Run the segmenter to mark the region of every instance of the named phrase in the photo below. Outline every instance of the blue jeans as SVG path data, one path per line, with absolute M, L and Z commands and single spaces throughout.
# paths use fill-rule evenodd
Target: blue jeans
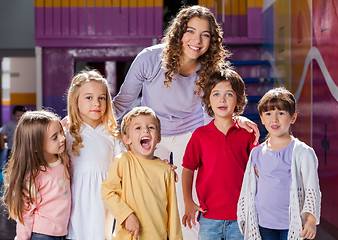
M 259 226 L 260 234 L 262 238 L 262 240 L 287 240 L 288 236 L 288 229 L 282 230 L 272 229 L 266 228 Z
M 51 236 L 43 234 L 38 233 L 34 233 L 34 231 L 31 236 L 30 240 L 66 240 L 66 236 Z
M 237 221 L 233 220 L 220 220 L 210 219 L 204 218 L 201 213 L 200 215 L 200 219 L 199 221 L 200 225 L 198 237 L 199 240 L 224 240 L 222 239 L 231 240 L 243 240 L 244 238 L 239 229 Z

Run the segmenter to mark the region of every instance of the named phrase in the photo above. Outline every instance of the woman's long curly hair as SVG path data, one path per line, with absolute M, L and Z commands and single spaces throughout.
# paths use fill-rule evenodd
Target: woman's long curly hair
M 183 7 L 172 21 L 166 31 L 162 42 L 167 43 L 163 53 L 163 59 L 166 69 L 165 76 L 166 80 L 164 82 L 165 86 L 168 88 L 173 80 L 173 76 L 179 73 L 181 64 L 181 60 L 183 53 L 181 40 L 187 29 L 187 25 L 190 19 L 197 17 L 208 20 L 210 27 L 211 36 L 209 49 L 204 54 L 198 58 L 198 62 L 200 63 L 201 67 L 197 73 L 200 78 L 196 82 L 197 89 L 195 93 L 201 95 L 205 83 L 207 82 L 208 78 L 214 70 L 224 65 L 225 58 L 229 58 L 231 54 L 228 50 L 224 49 L 222 44 L 223 40 L 223 33 L 212 12 L 208 8 L 196 5 L 197 6 Z
M 112 102 L 108 84 L 107 80 L 96 70 L 85 69 L 74 76 L 69 87 L 68 92 L 67 107 L 69 120 L 69 132 L 74 139 L 75 139 L 72 145 L 72 150 L 75 155 L 79 155 L 79 149 L 83 147 L 81 135 L 81 128 L 83 125 L 83 120 L 81 119 L 78 104 L 78 100 L 81 88 L 85 84 L 93 81 L 104 84 L 106 91 L 106 110 L 102 117 L 101 121 L 104 125 L 109 133 L 113 136 L 118 137 L 119 135 L 116 129 L 117 125 L 113 115 Z
M 23 223 L 23 216 L 29 204 L 37 202 L 36 193 L 36 179 L 41 171 L 46 171 L 49 165 L 44 158 L 44 143 L 48 126 L 53 121 L 59 122 L 62 130 L 62 126 L 59 117 L 54 113 L 47 111 L 27 111 L 20 119 L 14 135 L 14 140 L 12 153 L 10 158 L 5 167 L 4 186 L 4 191 L 3 200 L 8 210 L 10 217 Z M 71 172 L 68 155 L 67 156 L 66 150 L 57 156 L 65 166 L 65 175 L 71 182 Z

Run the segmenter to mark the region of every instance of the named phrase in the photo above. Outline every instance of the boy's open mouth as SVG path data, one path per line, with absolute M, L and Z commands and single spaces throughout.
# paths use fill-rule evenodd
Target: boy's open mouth
M 150 148 L 151 144 L 150 139 L 149 137 L 142 137 L 140 143 L 142 147 L 146 149 Z

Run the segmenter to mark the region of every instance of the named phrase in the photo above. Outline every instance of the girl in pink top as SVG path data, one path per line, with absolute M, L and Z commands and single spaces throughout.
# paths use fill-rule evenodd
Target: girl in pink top
M 16 239 L 21 240 L 46 238 L 64 240 L 67 233 L 67 227 L 70 215 L 71 199 L 71 194 L 70 187 L 71 177 L 68 157 L 65 150 L 65 137 L 59 117 L 53 113 L 46 111 L 31 111 L 25 113 L 21 118 L 15 132 L 12 156 L 6 166 L 5 171 L 5 189 L 3 199 L 7 206 L 10 217 L 17 221 L 17 234 Z

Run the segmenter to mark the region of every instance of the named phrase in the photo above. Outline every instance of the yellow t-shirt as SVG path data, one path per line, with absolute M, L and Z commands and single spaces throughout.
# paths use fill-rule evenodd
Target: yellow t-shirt
M 139 157 L 129 151 L 116 157 L 109 171 L 108 177 L 104 180 L 101 190 L 102 198 L 108 209 L 112 211 L 114 216 L 117 220 L 116 233 L 115 239 L 122 240 L 129 239 L 133 239 L 133 237 L 122 225 L 128 216 L 134 212 L 140 223 L 141 230 L 139 233 L 139 240 L 167 240 L 167 231 L 170 239 L 177 240 L 183 239 L 177 204 L 174 173 L 170 165 L 165 163 L 159 159 L 150 160 Z

